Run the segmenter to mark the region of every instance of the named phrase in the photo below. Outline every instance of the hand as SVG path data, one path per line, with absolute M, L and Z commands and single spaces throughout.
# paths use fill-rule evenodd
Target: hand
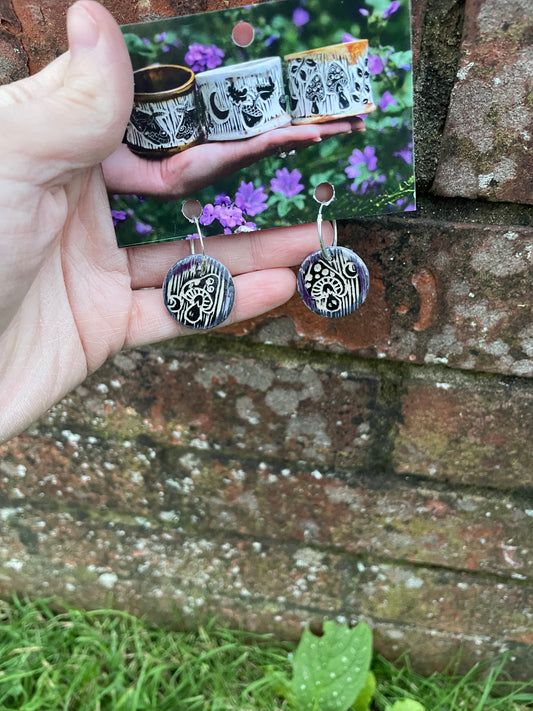
M 209 142 L 196 146 L 162 161 L 146 160 L 135 155 L 124 145 L 120 146 L 114 154 L 104 161 L 103 166 L 106 183 L 111 193 L 139 193 L 178 198 L 187 197 L 240 169 L 250 166 L 262 158 L 284 151 L 299 150 L 336 135 L 350 133 L 354 131 L 364 131 L 364 121 L 356 116 L 349 119 L 317 124 L 298 125 L 273 130 L 245 140 L 221 142 Z
M 133 96 L 131 64 L 119 28 L 106 10 L 94 0 L 81 0 L 68 11 L 69 51 L 36 76 L 0 88 L 0 244 L 0 442 L 18 433 L 120 349 L 186 334 L 166 312 L 160 288 L 168 266 L 189 251 L 189 245 L 182 242 L 118 250 L 100 163 L 118 149 L 127 123 Z M 255 316 L 288 300 L 295 290 L 295 278 L 288 266 L 299 263 L 316 245 L 316 226 L 276 230 L 209 240 L 209 253 L 221 259 L 235 276 L 236 302 L 228 323 Z

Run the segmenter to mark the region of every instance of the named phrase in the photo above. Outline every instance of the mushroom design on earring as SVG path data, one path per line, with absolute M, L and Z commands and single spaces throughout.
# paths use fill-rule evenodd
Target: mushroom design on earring
M 341 317 L 351 313 L 361 306 L 367 295 L 369 287 L 369 275 L 367 267 L 361 258 L 351 250 L 337 245 L 337 223 L 333 220 L 334 232 L 334 244 L 328 248 L 324 246 L 322 231 L 322 210 L 334 200 L 335 194 L 334 186 L 326 182 L 318 185 L 314 192 L 314 198 L 320 205 L 317 220 L 317 224 L 320 249 L 309 255 L 302 264 L 299 270 L 297 282 L 298 291 L 305 305 L 311 310 L 319 315 L 329 318 Z
M 201 255 L 194 252 L 194 240 L 191 240 L 191 255 L 178 261 L 169 269 L 163 284 L 163 296 L 166 307 L 172 317 L 183 326 L 193 329 L 208 329 L 216 327 L 227 319 L 233 307 L 235 296 L 234 284 L 228 269 L 216 259 L 205 254 L 204 244 L 199 222 L 203 210 L 199 201 L 190 199 L 185 202 L 182 209 L 183 215 L 196 225 L 202 251 Z

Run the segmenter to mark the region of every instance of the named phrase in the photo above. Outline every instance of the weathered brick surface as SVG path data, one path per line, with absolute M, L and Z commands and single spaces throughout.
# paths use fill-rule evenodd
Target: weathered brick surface
M 496 489 L 526 489 L 533 486 L 533 474 L 531 466 L 531 452 L 528 445 L 533 424 L 533 394 L 518 380 L 483 381 L 479 378 L 474 387 L 468 388 L 462 383 L 447 379 L 434 383 L 415 378 L 406 381 L 394 453 L 396 471 L 420 474 L 455 484 L 482 485 Z
M 482 657 L 483 643 L 490 639 L 491 649 L 515 647 L 517 674 L 526 677 L 531 637 L 531 586 L 500 583 L 479 577 L 470 582 L 452 572 L 374 562 L 370 564 L 352 556 L 305 545 L 298 546 L 225 535 L 216 540 L 152 524 L 149 520 L 125 521 L 95 517 L 82 519 L 65 512 L 42 517 L 3 510 L 2 561 L 0 565 L 0 591 L 26 590 L 61 601 L 93 607 L 112 604 L 145 614 L 160 622 L 179 624 L 216 612 L 223 620 L 244 622 L 255 629 L 273 631 L 292 636 L 297 635 L 303 623 L 315 623 L 326 617 L 352 621 L 365 618 L 376 628 L 378 646 L 391 657 L 397 649 L 420 643 L 421 638 L 435 636 L 452 643 L 476 644 Z M 415 655 L 422 670 L 442 666 L 442 656 L 435 655 L 429 662 Z
M 435 193 L 446 196 L 478 197 L 533 204 L 533 159 L 532 155 L 533 111 L 531 100 L 533 85 L 533 47 L 532 42 L 533 24 L 530 0 L 467 0 L 460 66 L 450 105 L 442 147 L 442 154 L 434 185 Z
M 444 667 L 461 647 L 464 668 L 507 648 L 512 651 L 512 674 L 530 680 L 533 666 L 533 567 L 531 435 L 533 354 L 530 304 L 533 233 L 531 167 L 531 15 L 527 0 L 413 0 L 419 214 L 354 221 L 340 228 L 340 241 L 356 250 L 369 265 L 372 284 L 366 304 L 348 319 L 329 321 L 313 316 L 297 298 L 274 313 L 210 337 L 118 355 L 30 429 L 0 449 L 0 595 L 21 591 L 91 607 L 114 604 L 167 624 L 193 623 L 206 614 L 256 629 L 297 637 L 303 623 L 319 624 L 326 617 L 352 621 L 365 618 L 374 626 L 377 649 L 393 659 L 408 649 L 421 672 Z M 0 82 L 12 81 L 38 69 L 66 48 L 65 15 L 70 0 L 8 0 L 0 4 Z M 104 0 L 120 23 L 227 7 L 227 0 Z M 454 197 L 481 198 L 468 207 Z
M 340 240 L 359 254 L 369 266 L 371 281 L 370 292 L 363 306 L 348 317 L 327 322 L 307 309 L 297 297 L 274 313 L 284 318 L 283 323 L 276 325 L 263 317 L 232 328 L 230 332 L 242 335 L 251 331 L 256 340 L 285 345 L 357 352 L 362 355 L 406 361 L 411 363 L 444 364 L 457 368 L 483 370 L 533 376 L 533 337 L 531 313 L 533 229 L 500 225 L 457 224 L 425 219 L 410 220 L 400 217 L 377 220 L 360 220 L 342 229 Z

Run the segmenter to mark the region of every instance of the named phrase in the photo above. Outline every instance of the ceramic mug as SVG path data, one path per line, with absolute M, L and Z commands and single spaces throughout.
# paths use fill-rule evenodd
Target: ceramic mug
M 199 114 L 195 98 L 195 75 L 189 68 L 173 65 L 153 65 L 134 72 L 134 104 L 126 132 L 125 141 L 133 152 L 148 158 L 158 158 L 180 152 L 200 142 L 203 137 Z
M 199 102 L 204 114 L 204 127 L 207 140 L 216 141 L 233 140 L 251 137 L 276 128 L 289 125 L 291 120 L 286 110 L 286 100 L 283 80 L 281 59 L 277 57 L 268 57 L 218 68 L 197 74 L 196 79 L 198 90 Z
M 368 40 L 358 40 L 295 53 L 284 56 L 287 73 L 289 107 L 293 124 L 317 123 L 340 118 L 365 114 L 375 110 L 368 64 Z

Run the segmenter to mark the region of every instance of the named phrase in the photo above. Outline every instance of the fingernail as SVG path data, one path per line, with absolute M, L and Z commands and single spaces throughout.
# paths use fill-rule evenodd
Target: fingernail
M 69 49 L 74 52 L 80 49 L 91 49 L 95 47 L 98 41 L 100 30 L 86 3 L 82 2 L 77 2 L 68 10 L 68 31 Z
M 318 143 L 322 142 L 322 137 L 318 136 L 313 139 L 313 142 Z

